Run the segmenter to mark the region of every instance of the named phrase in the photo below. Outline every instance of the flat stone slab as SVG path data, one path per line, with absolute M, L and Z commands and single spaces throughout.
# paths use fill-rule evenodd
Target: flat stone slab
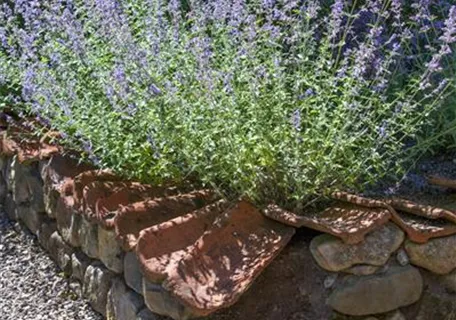
M 329 305 L 335 310 L 346 315 L 359 316 L 363 316 L 388 312 L 414 303 L 419 300 L 423 290 L 423 280 L 419 270 L 411 266 L 404 267 L 392 267 L 386 272 L 364 277 L 352 276 L 347 277 L 331 294 L 328 301 Z
M 143 299 L 141 296 L 127 288 L 122 279 L 116 278 L 113 283 L 108 293 L 107 303 L 106 310 L 106 316 L 107 320 L 136 320 L 136 315 L 144 308 L 144 304 Z
M 99 258 L 107 268 L 115 273 L 120 274 L 123 272 L 123 268 L 124 264 L 123 261 L 124 257 L 124 253 L 120 247 L 116 240 L 115 232 L 112 230 L 107 230 L 98 225 L 98 254 Z
M 367 234 L 388 222 L 391 216 L 389 210 L 380 207 L 374 208 L 368 208 L 358 205 L 344 202 L 340 202 L 319 213 L 307 216 L 300 216 L 282 209 L 276 205 L 270 205 L 262 212 L 269 218 L 297 228 L 302 227 L 306 227 L 330 234 L 342 239 L 345 243 L 354 244 L 362 242 Z
M 226 201 L 220 200 L 220 201 L 197 210 L 189 214 L 172 219 L 141 231 L 136 250 L 139 262 L 143 271 L 145 277 L 152 282 L 159 283 L 166 279 L 169 272 L 175 269 L 194 244 L 212 225 L 217 216 L 221 214 L 227 206 Z
M 439 293 L 430 292 L 426 292 L 423 296 L 418 313 L 415 320 L 454 320 L 456 313 L 456 300 L 453 295 L 446 295 Z
M 216 200 L 216 196 L 213 192 L 206 190 L 200 190 L 186 194 L 139 202 L 126 206 L 122 207 L 116 215 L 114 221 L 117 238 L 122 244 L 123 250 L 129 251 L 135 248 L 140 232 L 145 229 L 150 227 L 172 219 L 200 208 Z
M 33 141 L 29 141 L 23 142 L 18 144 L 18 150 L 17 152 L 19 161 L 22 163 L 28 163 L 50 158 L 52 155 L 57 154 L 61 152 L 61 148 L 59 146 L 46 144 L 40 141 L 35 141 L 31 140 Z
M 83 295 L 88 301 L 93 308 L 104 316 L 106 316 L 106 309 L 108 294 L 115 276 L 110 271 L 105 268 L 99 263 L 96 262 L 88 266 L 85 272 L 83 283 Z
M 81 247 L 81 226 L 83 217 L 75 212 L 73 205 L 74 203 L 73 197 L 69 196 L 65 196 L 61 195 L 63 196 L 59 196 L 55 205 L 54 213 L 56 218 L 57 223 L 57 227 L 63 239 L 74 247 Z
M 174 297 L 170 294 L 168 290 L 164 289 L 161 284 L 152 283 L 143 278 L 142 294 L 144 297 L 144 301 L 148 309 L 153 311 L 156 315 L 157 314 L 169 317 L 175 320 L 186 320 L 194 317 L 191 310 L 181 303 Z
M 212 227 L 199 238 L 174 270 L 168 270 L 169 277 L 163 283 L 163 287 L 167 290 L 183 304 L 189 308 L 192 314 L 199 316 L 207 315 L 221 308 L 227 307 L 235 303 L 250 286 L 256 278 L 287 244 L 295 232 L 294 228 L 273 221 L 263 216 L 254 206 L 247 202 L 241 201 L 218 217 Z
M 345 243 L 340 239 L 332 235 L 326 234 L 319 235 L 312 239 L 310 246 L 311 253 L 319 266 L 326 270 L 334 272 L 342 271 L 357 265 L 383 266 L 388 260 L 393 252 L 400 247 L 404 240 L 404 233 L 395 224 L 389 223 L 368 234 L 363 242 L 358 244 L 353 245 Z
M 130 251 L 125 254 L 124 259 L 124 264 L 123 271 L 124 279 L 127 285 L 137 293 L 142 294 L 142 290 L 143 276 L 142 271 L 140 267 L 136 253 L 134 251 Z

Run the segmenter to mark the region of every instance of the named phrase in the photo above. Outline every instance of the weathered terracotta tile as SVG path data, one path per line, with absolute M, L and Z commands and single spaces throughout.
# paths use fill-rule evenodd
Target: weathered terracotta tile
M 116 215 L 114 219 L 115 228 L 118 240 L 122 243 L 124 250 L 129 251 L 133 249 L 136 245 L 139 234 L 142 230 L 169 220 L 193 211 L 213 202 L 217 197 L 212 191 L 206 190 L 200 190 L 186 194 L 149 200 L 135 203 L 121 208 Z
M 428 219 L 442 219 L 456 223 L 456 213 L 450 210 L 440 208 L 433 206 L 416 203 L 405 199 L 395 198 L 391 199 L 383 200 L 395 209 L 419 216 L 424 217 Z
M 63 151 L 61 148 L 55 145 L 51 145 L 42 143 L 37 141 L 27 141 L 19 144 L 17 153 L 19 162 L 24 163 L 32 162 L 50 158 L 53 154 L 58 154 Z
M 48 178 L 54 183 L 58 183 L 67 178 L 73 178 L 82 173 L 83 172 L 93 170 L 94 168 L 93 166 L 87 163 L 81 163 L 73 157 L 69 155 L 62 155 L 58 154 L 51 157 L 51 159 L 44 163 L 42 173 L 43 180 Z
M 396 224 L 404 230 L 411 241 L 418 243 L 425 243 L 433 238 L 443 237 L 451 235 L 456 234 L 456 224 L 450 222 L 443 219 L 430 219 L 412 214 L 399 211 L 394 217 L 393 220 Z
M 366 234 L 383 225 L 389 220 L 391 216 L 389 211 L 384 208 L 369 208 L 349 203 L 340 202 L 328 208 L 322 212 L 306 216 L 300 216 L 290 212 L 286 211 L 275 205 L 270 205 L 263 210 L 264 215 L 274 220 L 296 227 L 306 227 L 331 234 L 342 239 L 345 243 L 354 244 L 362 242 Z
M 32 162 L 51 157 L 54 154 L 62 152 L 62 149 L 58 146 L 49 142 L 45 142 L 45 139 L 39 140 L 33 133 L 30 128 L 37 127 L 35 124 L 25 121 L 24 123 L 14 123 L 9 125 L 6 131 L 3 132 L 1 140 L 1 153 L 5 155 L 10 156 L 17 154 L 20 163 Z M 48 133 L 43 136 L 46 137 Z
M 82 206 L 84 215 L 90 220 L 95 222 L 107 229 L 114 229 L 114 217 L 121 206 L 159 197 L 174 195 L 178 191 L 129 181 L 95 181 L 85 186 L 83 190 Z
M 396 198 L 379 200 L 366 198 L 341 192 L 334 195 L 339 199 L 371 208 L 378 207 L 386 208 L 390 212 L 392 221 L 407 233 L 408 236 L 412 241 L 421 243 L 426 242 L 431 238 L 454 234 L 455 232 L 454 224 L 449 222 L 456 222 L 455 213 L 449 210 L 428 205 L 420 204 L 404 199 Z
M 279 253 L 289 241 L 294 233 L 294 228 L 273 221 L 265 217 L 252 205 L 242 200 L 234 207 L 224 212 L 214 223 L 211 229 L 199 238 L 187 255 L 183 258 L 175 269 L 169 271 L 169 278 L 163 282 L 163 287 L 190 309 L 194 315 L 201 316 L 207 315 L 221 308 L 227 307 L 235 303 L 244 292 L 248 289 L 255 279 Z
M 155 283 L 159 283 L 166 279 L 169 270 L 175 269 L 180 261 L 187 255 L 190 248 L 212 225 L 216 217 L 220 215 L 227 206 L 227 202 L 221 199 L 220 201 L 197 210 L 143 230 L 140 233 L 136 250 L 137 256 L 144 275 L 148 280 Z
M 3 131 L 1 135 L 1 154 L 5 156 L 10 157 L 16 154 L 18 150 L 18 147 L 16 142 L 8 137 L 6 131 Z
M 416 203 L 405 199 L 396 198 L 379 200 L 366 198 L 345 193 L 339 193 L 335 196 L 341 200 L 361 205 L 370 208 L 381 207 L 385 208 L 390 212 L 392 221 L 407 233 L 408 236 L 412 241 L 421 243 L 426 242 L 430 239 L 436 237 L 440 237 L 450 235 L 455 233 L 455 214 L 453 211 L 433 206 Z
M 79 174 L 75 177 L 72 186 L 72 191 L 75 202 L 75 207 L 81 210 L 81 212 L 85 209 L 82 207 L 83 203 L 83 192 L 85 187 L 91 183 L 98 181 L 100 182 L 105 181 L 120 181 L 123 179 L 110 170 L 89 170 L 91 171 L 86 171 Z

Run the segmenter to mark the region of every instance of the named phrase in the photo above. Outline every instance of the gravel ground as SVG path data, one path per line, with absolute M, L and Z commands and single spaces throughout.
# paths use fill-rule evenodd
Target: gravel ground
M 78 283 L 71 283 L 61 275 L 60 271 L 54 262 L 48 257 L 46 253 L 40 246 L 35 236 L 30 233 L 26 228 L 17 223 L 10 221 L 4 212 L 0 212 L 0 320 L 102 320 L 101 316 L 91 309 L 89 305 L 78 296 L 80 289 Z

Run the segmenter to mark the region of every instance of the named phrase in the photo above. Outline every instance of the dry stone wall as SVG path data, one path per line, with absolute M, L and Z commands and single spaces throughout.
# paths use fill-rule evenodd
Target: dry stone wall
M 187 319 L 207 315 L 234 304 L 251 285 L 256 278 L 286 245 L 294 233 L 294 229 L 264 217 L 258 209 L 246 201 L 228 204 L 210 190 L 178 190 L 174 188 L 157 187 L 124 180 L 109 171 L 97 170 L 89 165 L 81 164 L 58 146 L 34 140 L 20 124 L 7 126 L 0 138 L 0 199 L 9 217 L 26 225 L 65 273 L 82 283 L 82 294 L 95 310 L 109 319 L 125 320 L 156 319 L 157 315 L 169 316 L 174 319 Z

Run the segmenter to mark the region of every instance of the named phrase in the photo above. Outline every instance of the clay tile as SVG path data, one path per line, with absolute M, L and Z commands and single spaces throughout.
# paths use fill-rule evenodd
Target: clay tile
M 114 226 L 114 218 L 121 206 L 123 206 L 148 199 L 152 199 L 157 197 L 168 196 L 176 193 L 164 188 L 128 181 L 96 181 L 87 185 L 83 191 L 83 201 L 82 206 L 84 213 L 88 219 L 93 221 L 106 229 L 112 229 Z
M 150 281 L 154 283 L 159 283 L 166 279 L 169 271 L 175 269 L 184 256 L 188 253 L 190 247 L 210 228 L 214 221 L 228 206 L 227 201 L 220 200 L 215 203 L 194 211 L 190 213 L 147 228 L 141 231 L 136 249 L 137 256 L 145 277 Z
M 123 179 L 112 172 L 114 171 L 108 170 L 92 170 L 88 171 L 85 171 L 79 174 L 74 178 L 73 185 L 73 195 L 75 202 L 75 208 L 81 208 L 82 204 L 83 196 L 83 191 L 86 186 L 91 183 L 97 181 L 103 182 L 104 181 L 119 181 Z
M 115 217 L 114 223 L 117 237 L 126 251 L 130 251 L 135 247 L 141 230 L 177 217 L 200 208 L 217 200 L 217 196 L 214 192 L 207 190 L 200 190 L 185 194 L 168 197 L 159 198 L 135 203 L 121 208 Z
M 291 226 L 298 227 L 306 227 L 331 234 L 342 239 L 345 243 L 354 244 L 363 241 L 366 234 L 383 225 L 389 220 L 391 216 L 389 211 L 384 208 L 369 208 L 349 203 L 340 202 L 318 213 L 300 216 L 282 209 L 275 205 L 270 205 L 263 211 L 264 215 L 272 219 Z
M 384 201 L 395 209 L 406 212 L 412 214 L 430 219 L 444 219 L 451 222 L 456 223 L 456 213 L 450 210 L 445 209 L 423 204 L 422 204 L 399 198 L 389 199 Z
M 217 218 L 212 227 L 201 236 L 174 268 L 168 271 L 169 276 L 161 285 L 183 304 L 191 309 L 191 313 L 197 316 L 205 316 L 221 308 L 233 305 L 251 285 L 256 278 L 282 250 L 293 236 L 295 229 L 265 218 L 251 203 L 241 201 L 234 207 L 226 211 Z
M 425 243 L 434 238 L 443 237 L 451 235 L 456 234 L 456 224 L 447 221 L 442 219 L 435 219 L 431 220 L 423 217 L 399 211 L 394 215 L 392 220 L 405 232 L 410 240 L 417 243 Z

